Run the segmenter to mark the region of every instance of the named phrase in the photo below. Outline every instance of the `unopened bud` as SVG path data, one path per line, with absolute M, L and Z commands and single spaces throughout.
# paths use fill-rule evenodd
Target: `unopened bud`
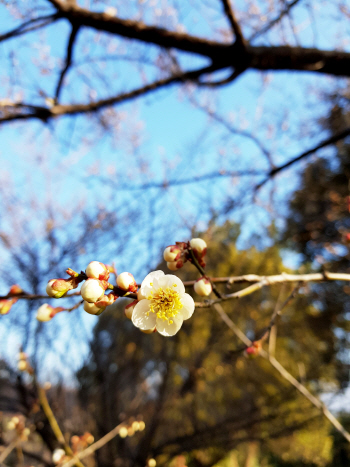
M 119 431 L 119 436 L 122 438 L 124 438 L 128 436 L 128 429 L 125 427 L 121 427 Z
M 124 312 L 126 317 L 131 320 L 132 314 L 134 309 L 138 302 L 138 300 L 134 300 L 134 301 L 127 305 L 125 308 Z
M 117 276 L 117 284 L 121 289 L 126 290 L 130 292 L 136 292 L 137 290 L 137 285 L 135 280 L 132 274 L 128 272 L 123 272 Z
M 86 275 L 90 278 L 102 280 L 106 280 L 106 282 L 109 278 L 109 271 L 106 265 L 100 262 L 95 261 L 91 261 L 93 262 L 90 262 L 86 269 Z
M 204 256 L 206 252 L 207 246 L 206 242 L 200 238 L 194 238 L 190 240 L 190 245 L 192 249 L 196 251 L 199 255 Z
M 48 304 L 42 304 L 37 311 L 36 319 L 41 322 L 46 322 L 51 320 L 55 315 L 55 311 L 53 307 Z
M 152 458 L 148 460 L 148 467 L 156 467 L 156 460 L 153 458 Z
M 201 296 L 209 296 L 212 291 L 212 286 L 210 282 L 207 278 L 203 277 L 196 281 L 194 285 L 194 289 L 197 294 Z
M 180 258 L 181 254 L 181 249 L 176 245 L 171 245 L 167 247 L 166 247 L 163 254 L 164 260 L 167 262 L 172 262 Z
M 350 233 L 347 233 L 345 236 L 345 240 L 349 243 L 350 243 Z
M 90 303 L 94 303 L 101 299 L 104 294 L 105 290 L 102 286 L 99 280 L 93 279 L 89 279 L 84 282 L 84 283 L 81 288 L 81 295 L 84 300 Z
M 27 361 L 24 360 L 20 360 L 18 363 L 18 370 L 21 371 L 26 371 L 26 370 L 28 366 Z
M 9 300 L 3 299 L 1 300 L 0 301 L 0 313 L 1 315 L 5 315 L 8 314 L 13 304 L 16 303 L 17 299 L 11 299 Z
M 24 429 L 21 435 L 21 440 L 23 441 L 27 441 L 30 434 L 31 433 L 29 428 L 24 428 Z
M 245 356 L 249 358 L 254 358 L 258 356 L 259 355 L 262 348 L 262 344 L 261 341 L 255 341 L 257 342 L 253 342 L 253 344 L 245 350 Z
M 63 297 L 67 292 L 73 288 L 72 280 L 70 279 L 53 279 L 48 282 L 46 289 L 46 293 L 51 297 L 57 299 Z
M 174 271 L 180 269 L 183 265 L 183 261 L 181 260 L 177 260 L 179 261 L 167 262 L 167 268 Z
M 150 334 L 155 332 L 156 331 L 156 327 L 155 325 L 152 329 L 146 330 L 141 330 L 140 328 L 141 332 L 142 332 L 146 334 Z
M 55 449 L 53 452 L 52 457 L 52 461 L 54 464 L 58 464 L 62 461 L 65 456 L 65 451 L 62 449 Z
M 143 421 L 139 421 L 139 431 L 143 431 L 145 428 L 145 422 Z
M 16 424 L 13 420 L 12 418 L 7 424 L 7 430 L 10 431 L 15 429 L 16 428 Z
M 19 285 L 15 284 L 10 287 L 9 294 L 7 295 L 12 295 L 10 296 L 22 294 L 23 292 L 22 288 Z
M 94 304 L 96 303 L 90 303 L 86 301 L 84 301 L 84 303 L 83 307 L 86 312 L 93 315 L 99 315 L 104 311 L 106 307 L 99 307 Z

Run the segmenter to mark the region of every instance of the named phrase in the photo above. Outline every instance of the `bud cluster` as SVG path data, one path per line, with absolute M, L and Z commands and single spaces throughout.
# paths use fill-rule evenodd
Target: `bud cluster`
M 85 449 L 94 442 L 94 438 L 92 434 L 88 432 L 86 432 L 81 436 L 79 436 L 75 435 L 71 437 L 70 441 L 73 453 L 76 454 L 79 452 L 83 451 Z
M 77 288 L 79 283 L 83 282 L 80 292 L 83 299 L 83 307 L 86 312 L 93 315 L 100 315 L 106 308 L 114 303 L 118 297 L 137 292 L 138 287 L 134 278 L 129 272 L 123 272 L 117 276 L 117 286 L 111 285 L 108 281 L 111 273 L 116 274 L 116 270 L 113 266 L 109 266 L 97 261 L 93 261 L 88 264 L 85 272 L 77 273 L 69 267 L 66 271 L 70 278 L 66 279 L 53 279 L 48 282 L 46 290 L 47 294 L 53 298 L 60 298 L 65 296 L 69 290 Z M 53 308 L 46 304 L 39 308 L 37 318 L 41 321 L 47 321 L 64 308 Z M 110 294 L 105 294 L 107 289 L 111 290 Z
M 19 354 L 18 369 L 20 371 L 26 372 L 33 375 L 34 371 L 29 362 L 27 354 L 21 351 Z
M 128 424 L 124 424 L 119 430 L 119 433 L 118 433 L 121 438 L 126 438 L 127 436 L 131 437 L 132 436 L 138 431 L 142 431 L 145 429 L 145 425 L 144 421 L 138 421 L 134 419 L 130 419 Z
M 175 245 L 171 245 L 165 248 L 163 255 L 164 260 L 167 262 L 167 266 L 169 269 L 174 271 L 181 268 L 186 261 L 193 261 L 192 256 L 190 250 L 192 251 L 194 256 L 200 265 L 200 266 L 205 267 L 205 263 L 204 258 L 206 254 L 207 248 L 206 242 L 199 238 L 194 238 L 187 242 L 178 242 L 177 241 Z
M 20 415 L 11 418 L 9 422 L 7 424 L 7 430 L 12 431 L 12 430 L 16 430 L 17 435 L 21 441 L 27 441 L 30 434 L 30 429 L 25 427 L 25 420 L 24 416 Z

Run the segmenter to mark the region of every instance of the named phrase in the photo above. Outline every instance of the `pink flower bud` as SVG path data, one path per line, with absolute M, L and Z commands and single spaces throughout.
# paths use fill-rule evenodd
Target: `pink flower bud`
M 41 322 L 45 322 L 49 321 L 54 317 L 56 313 L 54 308 L 48 304 L 42 304 L 37 311 L 36 319 Z
M 94 303 L 101 299 L 103 297 L 105 290 L 102 285 L 100 281 L 96 279 L 89 279 L 84 282 L 84 283 L 81 288 L 81 295 L 84 300 L 90 303 Z
M 127 305 L 125 308 L 124 312 L 126 317 L 131 320 L 132 314 L 134 309 L 138 302 L 138 300 L 134 300 L 134 301 Z
M 203 277 L 196 281 L 194 285 L 194 289 L 197 294 L 201 296 L 209 296 L 212 291 L 212 286 L 210 282 L 207 278 Z
M 46 289 L 46 292 L 50 297 L 55 298 L 60 298 L 66 294 L 69 290 L 71 290 L 77 286 L 74 287 L 72 279 L 53 279 L 48 282 Z
M 84 303 L 83 307 L 86 312 L 93 315 L 99 315 L 104 311 L 106 307 L 100 307 L 98 306 L 94 303 L 90 303 L 86 301 L 84 301 Z
M 100 262 L 95 261 L 91 261 L 93 262 L 90 262 L 86 269 L 86 275 L 90 278 L 96 279 L 103 280 L 107 281 L 109 278 L 109 271 L 106 265 Z
M 164 260 L 167 262 L 172 262 L 179 259 L 181 255 L 181 250 L 178 246 L 174 245 L 169 245 L 171 246 L 166 247 L 163 254 Z
M 259 355 L 262 348 L 262 344 L 261 341 L 255 341 L 257 342 L 253 342 L 251 346 L 246 349 L 245 350 L 245 356 L 249 358 L 254 358 L 258 356 Z
M 136 292 L 137 290 L 137 285 L 135 280 L 132 274 L 127 272 L 122 272 L 124 273 L 119 274 L 117 278 L 117 284 L 121 289 L 126 290 L 130 292 Z
M 203 240 L 199 238 L 194 238 L 190 240 L 190 244 L 191 248 L 197 252 L 200 256 L 204 256 L 206 252 L 207 246 L 206 242 Z

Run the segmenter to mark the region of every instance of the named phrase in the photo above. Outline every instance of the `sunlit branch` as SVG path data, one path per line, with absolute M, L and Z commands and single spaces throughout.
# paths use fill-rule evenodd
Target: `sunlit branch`
M 76 463 L 76 459 L 82 459 L 90 455 L 102 447 L 118 435 L 121 427 L 124 425 L 121 423 L 104 436 L 84 450 L 80 452 L 76 453 L 75 458 L 70 460 L 62 465 L 62 467 L 71 467 L 75 465 Z
M 44 389 L 37 383 L 37 388 L 39 399 L 40 404 L 43 410 L 58 441 L 63 447 L 65 451 L 68 456 L 74 456 L 73 461 L 73 465 L 77 465 L 79 467 L 84 467 L 84 465 L 75 457 L 73 452 L 69 445 L 66 441 L 55 417 L 50 406 Z
M 316 397 L 302 384 L 291 375 L 275 358 L 262 349 L 259 355 L 268 361 L 278 371 L 281 376 L 291 384 L 307 399 L 317 408 L 321 410 L 324 415 L 332 424 L 344 437 L 350 443 L 350 435 L 335 417 L 331 413 L 322 402 Z M 227 325 L 242 342 L 248 346 L 252 345 L 252 341 L 240 330 L 223 309 L 220 304 L 215 304 L 214 307 L 222 319 Z
M 286 163 L 274 168 L 268 173 L 267 178 L 257 185 L 255 189 L 258 190 L 270 180 L 279 173 L 285 169 L 298 162 L 315 153 L 319 150 L 327 146 L 334 144 L 350 135 L 350 128 L 348 128 L 343 131 L 335 135 L 334 135 L 318 144 L 312 148 L 292 159 Z

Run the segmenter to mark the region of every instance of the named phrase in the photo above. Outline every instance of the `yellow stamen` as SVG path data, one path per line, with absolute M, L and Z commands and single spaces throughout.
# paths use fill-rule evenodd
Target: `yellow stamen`
M 173 320 L 171 318 L 175 317 L 183 307 L 183 305 L 180 298 L 180 294 L 172 289 L 171 287 L 164 288 L 160 287 L 157 291 L 151 291 L 150 295 L 146 298 L 151 301 L 149 312 L 156 313 L 157 317 L 163 320 L 168 322 L 168 324 L 173 324 Z

